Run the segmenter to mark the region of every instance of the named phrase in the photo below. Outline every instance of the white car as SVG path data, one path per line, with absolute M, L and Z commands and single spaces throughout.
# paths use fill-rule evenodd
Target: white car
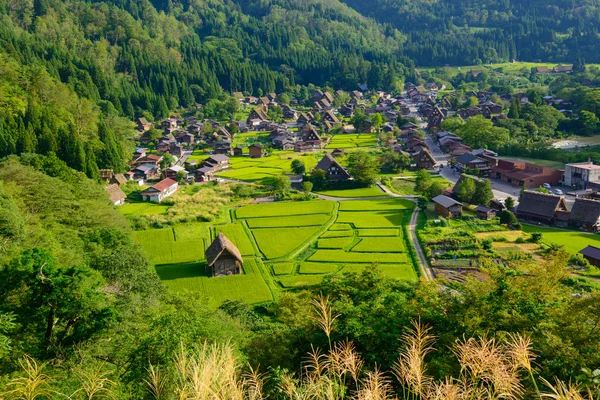
M 551 189 L 551 185 L 549 183 L 545 183 L 541 186 L 547 189 Z
M 562 195 L 564 194 L 562 190 L 558 189 L 556 189 L 555 188 L 554 193 L 558 195 Z

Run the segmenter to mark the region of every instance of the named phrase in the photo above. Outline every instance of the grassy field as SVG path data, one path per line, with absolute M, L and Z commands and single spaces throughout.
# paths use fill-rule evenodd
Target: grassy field
M 408 200 L 402 199 L 391 198 L 387 199 L 366 200 L 346 201 L 340 203 L 340 211 L 383 211 L 408 210 L 412 210 L 414 206 L 414 203 Z M 337 222 L 343 222 L 342 220 Z
M 406 248 L 402 237 L 367 237 L 362 239 L 356 246 L 352 248 L 352 252 L 363 252 L 382 253 L 386 253 L 390 252 L 393 253 L 405 252 Z
M 328 238 L 320 239 L 317 244 L 317 249 L 343 249 L 351 245 L 355 241 L 354 237 L 344 237 L 342 238 Z
M 272 301 L 273 296 L 262 275 L 261 271 L 264 267 L 261 261 L 252 258 L 244 259 L 244 274 L 222 277 L 211 277 L 206 270 L 206 262 L 176 264 L 172 265 L 161 265 L 156 267 L 158 274 L 165 285 L 175 292 L 190 292 L 201 293 L 210 299 L 210 304 L 216 307 L 226 300 L 243 300 L 251 304 Z
M 278 152 L 274 155 L 268 157 L 253 159 L 245 157 L 232 157 L 230 160 L 231 169 L 225 170 L 216 175 L 225 178 L 259 183 L 267 185 L 272 184 L 276 176 L 291 173 L 291 163 L 293 159 L 299 159 L 303 161 L 307 170 L 312 170 L 318 161 L 314 155 L 302 155 L 289 151 L 285 152 Z
M 332 197 L 345 198 L 360 198 L 377 197 L 386 196 L 388 195 L 377 187 L 369 187 L 367 188 L 363 188 L 343 190 L 333 190 L 316 192 L 319 194 Z
M 548 244 L 555 243 L 564 247 L 564 249 L 573 254 L 575 254 L 589 245 L 600 247 L 600 235 L 581 232 L 564 230 L 525 225 L 523 225 L 523 232 L 530 233 L 538 232 L 542 233 L 542 242 Z
M 157 264 L 169 264 L 184 263 L 202 260 L 204 259 L 205 243 L 208 238 L 207 231 L 205 235 L 198 235 L 193 238 L 188 237 L 177 240 L 173 228 L 166 228 L 162 229 L 158 229 L 138 231 L 133 232 L 133 239 L 140 244 L 146 252 L 153 263 Z M 190 229 L 198 229 L 200 228 L 190 226 Z
M 364 133 L 362 134 L 342 134 L 334 135 L 329 143 L 324 149 L 337 149 L 335 148 L 344 149 L 364 147 L 371 147 L 376 146 L 377 142 L 377 134 L 370 134 Z
M 295 228 L 260 229 L 253 229 L 252 233 L 260 250 L 264 254 L 267 259 L 276 259 L 286 256 L 306 242 L 319 231 L 320 227 L 299 227 Z
M 391 185 L 387 187 L 395 193 L 405 196 L 410 196 L 417 195 L 417 192 L 415 190 L 415 178 L 402 178 L 400 179 L 393 179 Z M 440 176 L 432 176 L 432 182 L 436 182 L 441 183 L 445 187 L 449 187 L 453 185 L 444 178 Z
M 118 208 L 123 215 L 162 215 L 167 214 L 167 212 L 170 207 L 168 206 L 155 203 L 145 202 L 135 202 L 131 203 L 127 203 Z
M 325 275 L 347 272 L 359 272 L 377 263 L 386 275 L 401 279 L 415 280 L 417 276 L 407 251 L 402 228 L 415 204 L 402 199 L 387 198 L 335 202 L 331 201 L 282 202 L 245 205 L 232 210 L 230 223 L 182 223 L 166 228 L 134 232 L 134 238 L 144 249 L 154 263 L 161 280 L 173 291 L 200 293 L 207 296 L 211 305 L 218 306 L 222 301 L 243 299 L 251 304 L 271 301 L 281 290 L 319 285 Z M 244 274 L 226 277 L 211 277 L 206 270 L 204 251 L 220 231 L 238 247 L 244 259 Z
M 295 215 L 322 214 L 330 214 L 334 209 L 334 201 L 308 201 L 306 202 L 289 202 L 265 203 L 245 206 L 236 210 L 236 217 L 242 219 L 268 217 L 274 217 Z
M 316 214 L 312 215 L 292 216 L 269 217 L 249 219 L 247 222 L 250 228 L 270 228 L 291 227 L 320 226 L 326 223 L 331 217 L 327 214 Z
M 214 238 L 219 234 L 217 233 L 222 233 L 234 243 L 238 248 L 242 256 L 255 254 L 255 250 L 249 237 L 242 223 L 233 223 L 235 224 L 219 225 L 215 226 L 214 229 L 215 233 Z

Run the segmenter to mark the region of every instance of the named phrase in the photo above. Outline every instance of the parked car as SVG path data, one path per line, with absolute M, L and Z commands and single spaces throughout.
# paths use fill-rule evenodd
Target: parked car
M 562 190 L 558 189 L 556 189 L 555 188 L 554 193 L 558 195 L 562 195 L 564 194 Z
M 549 183 L 545 183 L 541 186 L 547 189 L 551 189 L 551 185 Z

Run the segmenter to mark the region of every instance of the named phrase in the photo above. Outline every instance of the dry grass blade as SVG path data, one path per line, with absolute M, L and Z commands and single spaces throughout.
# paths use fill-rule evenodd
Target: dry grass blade
M 533 351 L 532 342 L 528 336 L 523 336 L 519 334 L 509 334 L 509 339 L 507 343 L 507 351 L 512 360 L 513 364 L 518 368 L 522 368 L 528 372 L 532 372 L 532 364 L 535 358 L 535 355 Z
M 107 377 L 112 373 L 110 371 L 104 370 L 104 364 L 99 364 L 90 368 L 79 368 L 74 371 L 81 384 L 81 388 L 77 390 L 74 394 L 83 392 L 88 400 L 91 400 L 101 398 L 113 398 L 113 388 L 116 384 Z
M 471 391 L 478 392 L 482 391 L 486 393 L 485 397 L 494 398 L 518 398 L 523 392 L 523 388 L 518 375 L 519 367 L 513 364 L 513 360 L 510 354 L 506 354 L 504 348 L 496 343 L 495 339 L 488 339 L 484 337 L 477 339 L 473 338 L 463 341 L 458 341 L 453 350 L 457 357 L 461 366 L 461 373 L 466 381 L 476 385 Z
M 262 400 L 263 398 L 264 374 L 261 374 L 250 366 L 250 372 L 244 375 L 244 379 L 243 384 L 246 394 L 247 400 Z
M 467 398 L 477 398 L 469 396 L 472 393 L 467 389 L 469 388 L 464 386 L 463 382 L 456 382 L 451 378 L 446 378 L 445 382 L 438 382 L 434 383 L 430 386 L 430 390 L 427 396 L 428 400 L 461 400 Z
M 26 354 L 22 359 L 19 360 L 19 364 L 25 375 L 25 376 L 15 378 L 10 381 L 8 385 L 9 387 L 13 387 L 15 388 L 7 393 L 11 396 L 11 398 L 22 400 L 33 400 L 37 398 L 48 398 L 57 393 L 50 389 L 51 378 L 43 372 L 46 364 L 38 364 L 36 360 Z
M 419 322 L 413 322 L 413 328 L 406 332 L 402 337 L 402 341 L 405 346 L 400 352 L 399 361 L 393 365 L 393 372 L 397 379 L 405 385 L 410 391 L 419 396 L 424 397 L 428 391 L 432 381 L 431 377 L 427 375 L 427 369 L 425 361 L 426 355 L 434 349 L 432 345 L 435 337 L 429 333 L 431 328 L 422 326 Z
M 364 363 L 360 356 L 356 351 L 353 343 L 349 341 L 345 341 L 335 345 L 334 351 L 338 356 L 336 357 L 338 361 L 338 367 L 343 374 L 348 373 L 350 374 L 355 383 L 357 383 L 359 374 L 362 369 Z
M 337 314 L 333 315 L 332 311 L 329 304 L 329 297 L 320 295 L 318 298 L 311 301 L 316 313 L 316 316 L 312 317 L 319 325 L 320 327 L 325 333 L 329 339 L 331 335 L 333 329 L 333 325 L 335 321 L 341 314 Z
M 356 400 L 384 400 L 391 399 L 392 390 L 389 379 L 387 379 L 376 367 L 375 371 L 370 371 L 366 373 L 366 378 L 361 383 L 361 385 L 355 397 Z
M 148 370 L 148 379 L 144 380 L 147 386 L 150 393 L 155 400 L 161 400 L 163 397 L 166 383 L 163 376 L 158 368 L 150 364 Z
M 541 397 L 557 400 L 584 400 L 584 396 L 582 396 L 579 386 L 566 383 L 557 379 L 556 380 L 554 385 L 542 378 L 542 382 L 551 390 L 551 393 L 542 393 Z

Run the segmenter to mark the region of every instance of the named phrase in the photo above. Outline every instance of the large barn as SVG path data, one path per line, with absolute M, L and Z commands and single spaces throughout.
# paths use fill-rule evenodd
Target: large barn
M 234 275 L 242 273 L 242 268 L 243 260 L 240 251 L 224 234 L 220 233 L 206 250 L 205 255 L 207 262 L 207 268 L 210 269 L 212 276 L 221 276 Z

